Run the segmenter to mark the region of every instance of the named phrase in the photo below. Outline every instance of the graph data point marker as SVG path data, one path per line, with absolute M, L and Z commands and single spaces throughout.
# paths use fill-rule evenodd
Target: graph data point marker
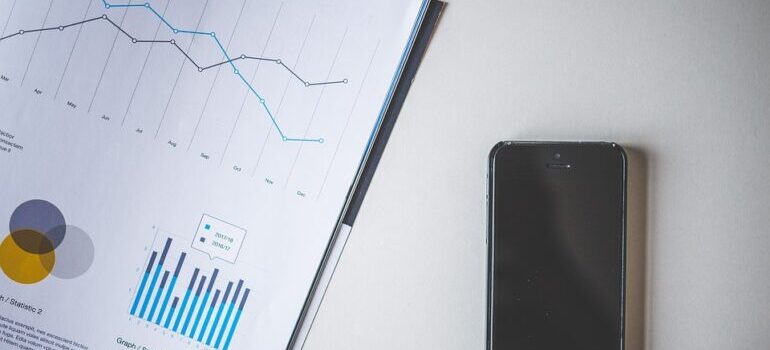
M 317 141 L 320 143 L 324 143 L 326 141 L 322 138 L 321 138 Z
M 198 71 L 201 72 L 203 71 L 203 68 L 202 67 L 198 67 Z
M 216 36 L 215 32 L 211 32 L 210 34 L 213 38 L 214 37 Z
M 235 71 L 234 69 L 234 74 L 241 74 L 238 72 L 240 71 L 236 69 Z
M 61 32 L 62 30 L 63 32 L 64 28 L 63 26 L 59 26 L 58 28 Z
M 137 43 L 137 39 L 132 39 L 132 43 Z
M 105 4 L 105 8 L 108 9 L 111 7 L 109 4 Z
M 349 82 L 348 79 L 343 79 L 343 83 L 346 84 Z
M 24 34 L 24 30 L 19 30 L 19 32 L 17 32 L 21 35 Z
M 100 17 L 103 19 L 107 19 L 108 18 L 106 14 L 104 14 Z
M 144 6 L 148 8 L 150 7 L 150 4 L 148 3 L 144 3 Z
M 240 57 L 241 59 L 245 59 L 246 57 L 246 55 L 245 54 L 241 54 Z
M 288 138 L 284 136 L 282 136 L 282 140 L 284 141 L 288 141 Z
M 173 45 L 177 44 L 176 43 L 174 39 L 171 39 L 169 42 Z
M 279 59 L 277 59 L 276 62 L 278 64 L 282 64 L 282 61 Z
M 310 83 L 308 82 L 304 82 L 304 86 L 307 87 L 311 86 L 310 85 Z
M 173 29 L 173 31 L 176 35 L 177 34 L 180 32 L 176 29 Z
M 265 100 L 264 99 L 260 99 L 259 102 L 264 105 L 265 104 Z

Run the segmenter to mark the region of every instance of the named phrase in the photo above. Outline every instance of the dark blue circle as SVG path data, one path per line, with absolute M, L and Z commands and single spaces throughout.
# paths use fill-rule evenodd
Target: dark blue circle
M 66 234 L 66 224 L 65 219 L 61 211 L 53 204 L 45 200 L 35 199 L 23 203 L 16 208 L 11 216 L 9 226 L 10 232 L 15 232 L 23 230 L 33 230 L 43 234 L 50 240 L 51 249 L 55 249 L 63 241 Z M 42 254 L 38 251 L 30 251 L 30 253 Z

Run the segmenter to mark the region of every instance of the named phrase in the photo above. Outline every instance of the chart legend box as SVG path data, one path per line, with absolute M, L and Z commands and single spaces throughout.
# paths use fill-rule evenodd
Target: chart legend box
M 234 264 L 236 260 L 246 234 L 246 230 L 242 228 L 204 213 L 201 219 L 192 244 L 193 248 L 209 255 L 212 260 L 217 258 Z

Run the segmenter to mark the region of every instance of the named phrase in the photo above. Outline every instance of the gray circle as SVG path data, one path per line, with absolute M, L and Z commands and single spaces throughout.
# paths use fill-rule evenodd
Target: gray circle
M 95 252 L 94 244 L 90 236 L 83 230 L 77 226 L 67 225 L 66 230 L 67 234 L 66 237 L 56 249 L 56 262 L 51 274 L 62 279 L 73 279 L 82 275 L 88 271 L 93 263 Z

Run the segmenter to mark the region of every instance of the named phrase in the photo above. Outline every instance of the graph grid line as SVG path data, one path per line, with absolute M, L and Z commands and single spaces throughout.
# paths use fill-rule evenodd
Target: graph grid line
M 166 20 L 164 16 L 153 8 L 151 4 L 147 2 L 139 4 L 117 4 L 111 3 L 106 0 L 102 0 L 105 9 L 129 8 L 143 8 L 159 19 L 161 23 L 175 34 L 184 34 L 209 37 L 216 45 L 225 57 L 224 61 L 208 65 L 202 65 L 195 61 L 174 39 L 164 40 L 155 40 L 141 39 L 132 35 L 115 22 L 106 14 L 88 19 L 62 25 L 31 29 L 23 29 L 11 34 L 0 37 L 0 42 L 18 36 L 31 33 L 51 31 L 63 31 L 68 28 L 95 22 L 100 20 L 109 24 L 129 39 L 135 44 L 144 43 L 161 43 L 170 44 L 192 64 L 200 72 L 224 65 L 230 65 L 234 74 L 257 99 L 268 117 L 270 122 L 284 142 L 309 142 L 324 143 L 324 138 L 291 137 L 281 128 L 272 110 L 268 105 L 266 100 L 242 74 L 235 63 L 239 61 L 250 61 L 271 62 L 278 65 L 306 87 L 323 86 L 349 83 L 348 79 L 320 81 L 311 81 L 304 78 L 293 69 L 284 63 L 282 59 L 247 55 L 243 54 L 236 56 L 231 55 L 223 45 L 214 32 L 183 29 L 176 27 Z

